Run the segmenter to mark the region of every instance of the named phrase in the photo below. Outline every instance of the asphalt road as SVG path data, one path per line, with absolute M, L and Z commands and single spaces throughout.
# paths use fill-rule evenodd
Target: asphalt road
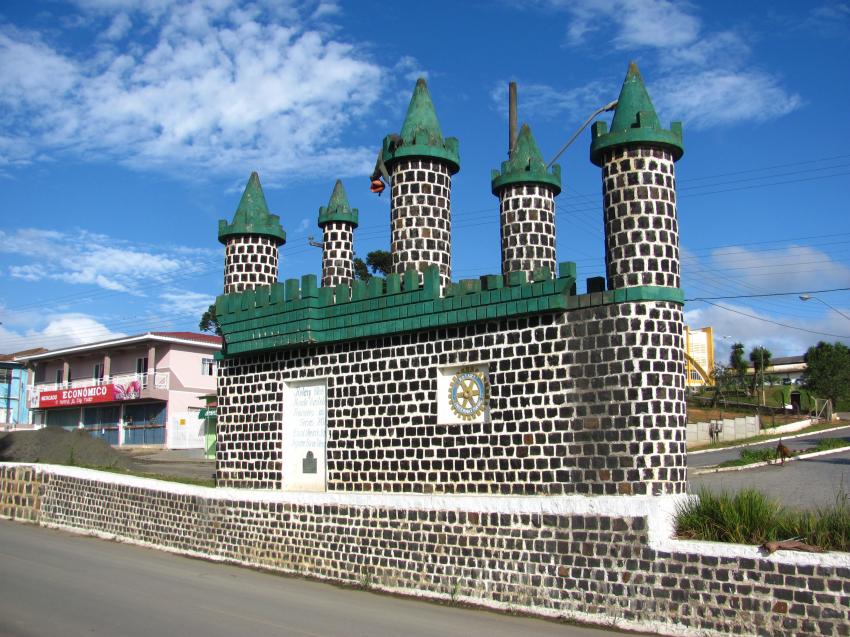
M 480 635 L 488 637 L 599 637 L 616 632 L 400 598 L 192 559 L 143 548 L 0 520 L 0 635 L 7 637 L 63 636 L 151 637 L 156 636 L 207 637 L 247 635 L 254 637 L 398 637 L 472 637 Z
M 837 498 L 843 496 L 845 500 L 850 492 L 850 450 L 807 459 L 787 462 L 783 465 L 772 465 L 751 469 L 691 476 L 689 480 L 690 491 L 695 492 L 702 487 L 706 487 L 715 492 L 725 491 L 734 492 L 744 489 L 751 488 L 762 492 L 788 507 L 800 509 L 829 506 L 835 503 Z
M 825 433 L 818 433 L 802 438 L 783 438 L 783 444 L 793 451 L 811 450 L 816 445 L 816 441 L 822 438 L 839 438 L 850 442 L 850 426 L 838 430 Z M 688 454 L 688 468 L 697 468 L 715 465 L 725 461 L 739 458 L 741 448 L 731 448 L 697 454 Z M 778 441 L 774 440 L 760 444 L 748 445 L 748 449 L 771 449 L 776 447 Z

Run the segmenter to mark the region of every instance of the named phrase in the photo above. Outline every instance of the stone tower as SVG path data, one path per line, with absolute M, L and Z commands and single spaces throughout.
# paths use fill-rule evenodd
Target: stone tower
M 358 226 L 358 210 L 351 208 L 342 182 L 337 180 L 327 207 L 320 207 L 318 225 L 323 229 L 322 254 L 322 276 L 321 283 L 322 287 L 329 287 L 343 284 L 349 284 L 353 278 L 353 230 Z
M 439 267 L 442 288 L 451 281 L 451 176 L 459 171 L 458 139 L 444 138 L 424 79 L 420 78 L 417 82 L 400 135 L 389 134 L 383 141 L 382 158 L 391 178 L 391 250 L 393 271 L 400 274 L 410 268 L 421 272 L 433 264 Z
M 595 122 L 592 128 L 591 161 L 602 168 L 603 184 L 606 268 L 608 290 L 645 285 L 680 288 L 680 267 L 674 162 L 683 155 L 681 122 L 673 122 L 669 131 L 662 128 L 637 67 L 632 62 L 622 87 L 610 131 L 604 122 Z
M 606 336 L 612 350 L 628 352 L 626 359 L 617 359 L 609 369 L 610 377 L 595 379 L 599 386 L 617 386 L 614 397 L 591 406 L 605 415 L 599 419 L 599 431 L 618 438 L 621 444 L 610 449 L 604 461 L 619 464 L 627 479 L 619 486 L 621 493 L 684 493 L 687 489 L 686 460 L 686 418 L 682 296 L 680 286 L 678 232 L 674 164 L 683 154 L 681 123 L 673 123 L 669 130 L 662 129 L 636 64 L 630 64 L 609 131 L 605 123 L 597 122 L 592 126 L 591 161 L 602 168 L 607 285 L 615 299 L 618 295 L 625 300 L 612 308 L 614 330 Z
M 501 171 L 493 170 L 491 185 L 493 194 L 499 197 L 500 205 L 501 261 L 503 275 L 518 271 L 526 272 L 530 281 L 535 268 L 547 267 L 551 273 L 556 271 L 555 218 L 555 198 L 561 191 L 561 167 L 556 164 L 548 171 L 529 126 L 523 123 L 508 161 L 502 162 Z
M 280 224 L 279 216 L 270 214 L 266 203 L 257 172 L 252 172 L 232 221 L 229 225 L 226 220 L 219 220 L 218 240 L 225 245 L 225 276 L 224 293 L 228 294 L 276 283 L 278 279 L 278 247 L 286 242 L 286 234 Z

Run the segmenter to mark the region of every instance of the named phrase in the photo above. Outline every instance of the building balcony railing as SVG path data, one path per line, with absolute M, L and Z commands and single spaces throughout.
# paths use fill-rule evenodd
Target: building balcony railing
M 34 387 L 38 391 L 53 390 L 93 386 L 107 384 L 121 384 L 125 386 L 134 381 L 139 381 L 143 389 L 150 387 L 156 389 L 169 389 L 170 374 L 166 372 L 150 372 L 145 374 L 128 373 L 113 375 L 99 379 L 93 378 L 85 378 L 75 379 L 67 383 L 43 382 L 35 383 Z

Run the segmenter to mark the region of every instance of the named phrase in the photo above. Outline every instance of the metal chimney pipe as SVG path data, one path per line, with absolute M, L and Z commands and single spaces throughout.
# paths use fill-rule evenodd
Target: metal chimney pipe
M 509 82 L 509 144 L 508 153 L 509 159 L 512 154 L 517 140 L 517 89 L 516 82 Z

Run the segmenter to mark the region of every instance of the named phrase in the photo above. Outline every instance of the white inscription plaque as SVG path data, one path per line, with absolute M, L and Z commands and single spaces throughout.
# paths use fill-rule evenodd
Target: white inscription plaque
M 323 380 L 304 383 L 284 384 L 282 469 L 283 473 L 283 489 L 290 491 L 325 491 L 326 461 L 326 384 Z

